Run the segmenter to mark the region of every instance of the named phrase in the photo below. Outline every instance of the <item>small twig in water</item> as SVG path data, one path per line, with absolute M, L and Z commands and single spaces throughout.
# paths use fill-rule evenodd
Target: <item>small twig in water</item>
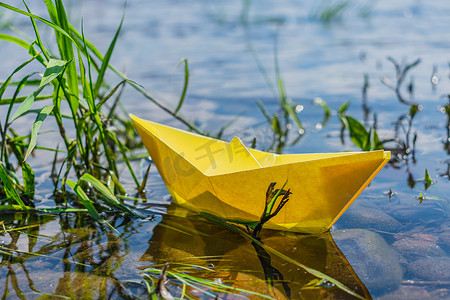
M 166 274 L 167 268 L 170 266 L 167 264 L 165 264 L 163 268 L 161 270 L 160 277 L 156 287 L 155 292 L 157 295 L 163 299 L 168 300 L 172 300 L 174 299 L 172 295 L 170 293 L 165 286 L 165 283 L 167 279 Z
M 413 62 L 403 67 L 393 58 L 391 57 L 386 58 L 394 65 L 396 72 L 396 84 L 394 84 L 387 79 L 388 78 L 381 78 L 381 82 L 391 89 L 395 92 L 397 97 L 400 102 L 409 105 L 418 105 L 413 102 L 405 99 L 402 95 L 400 91 L 401 90 L 401 86 L 405 79 L 408 72 L 414 67 L 418 65 L 421 61 L 421 58 L 417 59 Z

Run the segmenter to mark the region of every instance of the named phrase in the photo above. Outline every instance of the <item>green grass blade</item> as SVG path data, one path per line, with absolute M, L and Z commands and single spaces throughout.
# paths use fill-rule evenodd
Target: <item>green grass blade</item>
M 92 201 L 89 198 L 82 189 L 81 187 L 74 182 L 70 180 L 67 180 L 66 183 L 74 190 L 82 204 L 83 204 L 88 211 L 91 216 L 98 222 L 105 225 L 111 229 L 118 233 L 118 232 L 110 223 L 103 219 L 101 217 L 95 208 Z
M 30 49 L 31 45 L 27 42 L 19 38 L 12 36 L 6 34 L 0 33 L 0 40 L 2 40 L 14 43 L 28 50 Z M 3 4 L 1 3 L 0 3 L 1 6 Z
M 188 62 L 186 58 L 184 58 L 180 60 L 180 61 L 177 65 L 177 66 L 182 63 L 184 62 L 184 68 L 185 74 L 183 90 L 178 104 L 174 112 L 176 115 L 178 112 L 181 108 L 185 98 L 188 86 L 189 80 L 189 75 L 190 77 L 189 71 Z
M 238 293 L 239 292 L 258 297 L 258 299 L 274 299 L 271 296 L 233 286 L 230 286 L 226 284 L 213 281 L 214 280 L 206 279 L 202 278 L 191 275 L 187 272 L 167 271 L 166 273 L 168 277 L 172 277 L 176 279 L 183 284 L 191 287 L 195 290 L 201 290 L 203 294 L 215 299 L 217 295 L 216 293 L 225 293 L 232 294 L 237 297 L 247 299 L 247 297 Z M 155 276 L 159 275 L 161 271 L 160 270 L 151 268 L 143 271 L 151 274 Z M 205 290 L 204 288 L 211 289 L 211 292 Z M 150 276 L 143 272 L 142 276 L 144 277 L 145 275 Z M 189 296 L 185 292 L 182 296 Z M 197 268 L 202 268 L 202 266 L 194 266 Z M 152 278 L 152 282 L 154 282 Z
M 30 17 L 35 34 L 38 47 L 39 47 L 47 61 L 50 59 L 47 51 L 43 44 L 34 18 Z M 31 12 L 28 6 L 25 1 L 26 0 L 22 0 L 22 1 L 26 8 L 29 13 L 31 13 Z
M 292 259 L 278 251 L 270 247 L 255 239 L 252 239 L 252 241 L 258 244 L 267 251 L 274 254 L 279 257 L 286 261 L 295 265 L 303 269 L 307 272 L 316 277 L 324 279 L 334 284 L 335 286 L 349 294 L 359 299 L 365 299 L 337 280 L 315 269 L 311 268 L 296 261 Z
M 81 43 L 76 41 L 75 39 L 83 40 L 82 39 L 81 35 L 70 23 L 66 22 L 67 28 L 63 27 L 63 25 L 59 26 L 59 18 L 58 16 L 59 12 L 64 12 L 64 8 L 58 4 L 63 2 L 58 0 L 57 4 L 60 8 L 58 12 L 51 0 L 44 0 L 47 6 L 47 8 L 53 22 L 47 20 L 43 18 L 19 9 L 7 4 L 0 2 L 0 6 L 20 14 L 31 17 L 53 28 L 58 36 L 62 35 L 79 49 L 84 49 Z M 202 134 L 202 131 L 199 129 L 192 123 L 180 116 L 175 114 L 163 104 L 156 100 L 143 89 L 143 87 L 130 80 L 124 75 L 111 65 L 107 66 L 121 78 L 125 80 L 134 88 L 144 96 L 160 108 L 173 116 L 197 133 Z M 77 92 L 79 87 L 73 83 L 77 80 L 73 78 L 76 73 L 76 67 L 73 60 L 70 65 L 71 71 L 68 73 L 72 74 L 75 69 L 75 74 L 67 76 L 72 79 L 68 81 L 72 91 L 76 88 Z M 91 42 L 85 41 L 90 51 L 101 60 L 105 59 Z M 79 98 L 74 99 L 75 95 L 69 96 L 71 102 L 71 109 L 73 110 L 79 104 L 78 99 Z M 71 48 L 73 54 L 73 48 L 64 46 L 60 49 L 70 51 Z M 61 19 L 68 21 L 64 13 L 62 13 Z M 72 39 L 71 33 L 76 38 Z M 78 93 L 75 94 L 78 97 Z
M 280 100 L 283 105 L 286 103 L 286 96 L 285 92 L 284 85 L 282 78 L 278 76 L 278 85 L 280 96 Z M 277 74 L 279 71 L 278 69 Z
M 103 82 L 105 73 L 109 65 L 110 60 L 117 40 L 123 24 L 124 19 L 124 15 L 123 13 L 122 18 L 120 24 L 110 45 L 104 57 L 103 56 L 102 64 L 100 68 L 96 83 L 94 89 L 93 98 L 96 99 L 98 95 L 98 93 Z
M 151 169 L 152 163 L 150 162 L 146 171 L 142 180 L 142 182 L 140 186 L 138 188 L 137 193 L 139 194 L 143 192 L 147 183 L 148 177 Z
M 261 101 L 257 100 L 259 101 L 256 102 L 261 111 L 269 124 L 273 123 L 272 122 L 272 118 L 267 110 Z
M 10 122 L 12 122 L 16 119 L 21 116 L 29 110 L 34 102 L 36 98 L 43 89 L 47 85 L 63 72 L 67 63 L 67 62 L 59 60 L 52 59 L 48 64 L 43 77 L 39 86 L 39 88 L 29 95 L 21 104 L 13 116 Z
M 0 105 L 7 105 L 13 103 L 20 103 L 24 101 L 27 97 L 28 96 L 22 96 L 20 97 L 12 98 L 8 98 L 0 99 Z M 37 101 L 41 101 L 51 99 L 52 97 L 52 95 L 42 95 L 35 97 L 35 102 Z
M 43 23 L 51 27 L 56 31 L 67 37 L 75 43 L 75 42 L 67 32 L 53 22 L 49 21 L 44 18 L 38 16 L 19 9 L 15 7 L 2 2 L 0 2 L 0 7 L 3 7 L 7 9 L 26 16 L 31 17 L 34 19 L 38 20 Z M 47 3 L 45 4 L 51 3 L 52 6 L 51 0 L 43 0 Z M 29 46 L 24 48 L 29 49 Z M 18 42 L 17 40 L 14 42 Z M 22 44 L 18 44 L 21 45 L 22 47 Z
M 288 103 L 284 103 L 283 106 L 284 110 L 287 111 L 288 115 L 293 119 L 296 124 L 299 131 L 299 133 L 303 134 L 304 133 L 304 129 L 300 120 L 297 113 L 295 111 L 293 107 Z
M 3 183 L 5 192 L 7 197 L 13 199 L 23 210 L 27 210 L 27 207 L 22 200 L 17 192 L 14 187 L 14 184 L 7 171 L 3 163 L 4 162 L 0 162 L 0 179 Z
M 94 89 L 92 84 L 93 84 L 91 69 L 91 58 L 89 54 L 85 40 L 84 29 L 84 24 L 83 21 L 81 25 L 82 35 L 82 44 L 84 52 L 85 58 L 86 56 L 87 62 L 89 81 L 86 76 L 86 71 L 82 60 L 80 56 L 80 51 L 78 51 L 79 56 L 79 60 L 80 70 L 83 88 L 83 95 L 89 106 L 92 114 L 96 115 L 96 108 L 94 102 L 95 97 L 93 91 Z
M 82 176 L 81 176 L 79 180 L 87 182 L 91 184 L 105 197 L 105 201 L 110 205 L 117 208 L 125 211 L 129 213 L 138 217 L 144 218 L 146 216 L 141 213 L 130 208 L 119 201 L 100 180 L 87 173 L 86 173 Z
M 9 120 L 11 112 L 17 96 L 25 85 L 29 78 L 34 75 L 34 73 L 26 75 L 20 82 L 19 82 L 12 98 L 11 98 L 4 122 L 5 123 L 4 127 L 1 132 L 2 140 L 1 147 L 1 151 L 0 158 L 4 158 L 5 160 L 3 161 L 7 162 L 7 157 L 8 157 L 6 149 L 6 133 L 8 129 L 9 125 Z M 0 129 L 1 131 L 1 127 L 0 125 Z
M 0 211 L 4 210 L 21 211 L 24 209 L 22 207 L 18 205 L 13 204 L 11 205 L 0 205 Z M 29 210 L 33 209 L 30 207 L 29 207 L 25 207 Z M 1 229 L 0 231 L 1 233 Z
M 316 98 L 313 100 L 313 104 L 316 105 L 320 106 L 322 107 L 324 111 L 326 116 L 329 117 L 331 113 L 331 110 L 326 102 L 321 98 Z
M 331 110 L 326 102 L 321 98 L 318 97 L 314 99 L 313 102 L 314 105 L 318 105 L 322 107 L 324 111 L 324 117 L 322 122 L 320 123 L 323 125 L 325 125 L 328 121 L 331 114 Z
M 124 86 L 123 86 L 127 81 L 125 80 L 123 80 L 113 88 L 108 95 L 102 98 L 96 105 L 96 109 L 99 110 L 101 109 L 102 105 L 114 95 L 118 89 L 118 88 L 122 86 L 122 91 Z M 113 116 L 111 115 L 107 117 L 109 119 Z M 118 93 L 121 94 L 121 92 Z M 113 111 L 112 109 L 111 111 Z
M 33 60 L 36 58 L 34 57 L 33 57 L 28 60 L 20 65 L 20 66 L 16 68 L 2 85 L 0 88 L 0 99 L 1 99 L 6 89 L 10 83 L 12 79 L 13 76 L 19 71 Z
M 66 169 L 62 177 L 61 182 L 61 187 L 64 193 L 65 190 L 66 182 L 69 175 L 71 169 L 74 163 L 74 160 L 77 154 L 77 141 L 75 140 L 71 140 L 67 146 L 67 149 L 68 153 L 64 160 L 62 165 L 61 166 L 60 171 L 57 177 L 60 178 L 61 173 L 63 170 L 63 166 L 65 162 L 66 164 Z M 66 201 L 66 207 L 67 205 L 67 199 Z
M 31 167 L 24 160 L 22 163 L 22 173 L 24 185 L 24 191 L 31 199 L 34 198 L 35 190 L 35 175 Z
M 5 124 L 4 135 L 6 132 L 7 128 L 9 124 L 9 120 L 10 116 L 13 106 L 16 102 L 16 99 L 18 95 L 22 89 L 26 84 L 29 78 L 35 74 L 36 73 L 31 73 L 22 78 L 22 79 L 17 86 L 17 87 L 11 100 L 5 119 Z
M 70 93 L 69 92 L 68 98 L 69 104 L 73 113 L 78 110 L 79 94 L 78 79 L 78 75 L 74 58 L 74 52 L 73 47 L 75 43 L 74 43 L 72 39 L 60 34 L 59 31 L 55 31 L 57 38 L 59 48 L 62 59 L 69 62 L 67 68 L 66 75 Z M 69 33 L 69 24 L 62 0 L 56 0 L 56 12 L 57 10 L 58 23 L 62 30 Z
M 79 71 L 81 85 L 82 85 L 83 94 L 83 98 L 85 99 L 90 99 L 91 95 L 91 86 L 89 83 L 89 82 L 86 77 L 86 73 L 85 69 L 81 55 L 80 50 L 77 50 L 78 56 L 78 62 L 80 73 Z M 89 103 L 90 100 L 88 100 Z
M 109 172 L 109 176 L 111 177 L 112 182 L 113 182 L 115 187 L 118 191 L 124 195 L 126 194 L 126 191 L 122 184 L 120 182 L 116 175 L 115 176 L 114 172 Z
M 273 130 L 279 137 L 283 136 L 283 132 L 282 131 L 280 122 L 277 115 L 274 115 L 271 124 Z
M 32 128 L 31 136 L 28 148 L 24 158 L 24 162 L 25 161 L 32 151 L 36 145 L 37 140 L 37 136 L 42 123 L 51 112 L 53 110 L 54 106 L 55 105 L 49 105 L 51 106 L 46 106 L 41 109 L 34 122 Z
M 169 109 L 159 101 L 154 98 L 147 92 L 145 90 L 142 86 L 133 81 L 128 78 L 114 67 L 110 63 L 109 67 L 114 73 L 124 80 L 126 80 L 128 84 L 161 109 L 171 115 L 184 124 L 191 130 L 192 130 L 199 134 L 203 134 L 203 132 L 194 124 L 185 119 L 181 115 L 176 115 Z M 98 58 L 103 61 L 103 57 L 98 49 L 90 42 L 86 39 L 85 43 L 90 51 Z M 80 40 L 82 40 L 82 36 L 73 26 L 69 25 L 71 30 L 70 33 Z M 80 44 L 78 41 L 78 46 L 80 49 Z
M 347 101 L 339 108 L 338 113 L 339 116 L 343 115 L 347 110 L 351 102 L 349 101 Z
M 64 213 L 76 213 L 81 212 L 83 213 L 88 212 L 87 209 L 73 208 L 67 208 L 60 207 L 56 208 L 50 208 L 46 209 L 40 208 L 42 209 L 37 209 L 37 211 L 47 213 L 53 213 L 57 214 Z
M 84 31 L 82 31 L 82 38 L 84 50 L 84 54 L 86 55 L 87 59 L 88 66 L 89 82 L 85 82 L 86 80 L 85 76 L 83 76 L 83 80 L 84 94 L 86 96 L 86 100 L 88 104 L 90 112 L 98 129 L 101 142 L 103 144 L 104 152 L 108 162 L 110 170 L 114 172 L 116 171 L 116 165 L 114 160 L 111 154 L 111 150 L 108 146 L 105 133 L 104 127 L 96 106 L 95 103 L 95 99 L 93 94 L 92 81 L 90 62 L 91 60 L 88 51 L 84 34 Z M 83 68 L 83 74 L 84 72 L 84 66 Z M 87 88 L 88 92 L 85 92 Z M 82 67 L 82 64 L 79 65 Z
M 29 95 L 27 97 L 21 104 L 11 119 L 10 123 L 14 121 L 16 119 L 28 112 L 35 100 L 37 96 L 43 89 L 43 87 L 41 87 Z
M 47 7 L 47 10 L 52 21 L 56 23 L 58 23 L 57 20 L 58 20 L 56 7 L 52 1 L 53 0 L 43 0 L 45 3 Z
M 139 187 L 139 182 L 133 170 L 129 160 L 126 154 L 127 151 L 129 151 L 123 143 L 116 137 L 115 133 L 108 130 L 106 131 L 109 136 L 119 148 L 119 150 L 128 169 L 138 189 Z

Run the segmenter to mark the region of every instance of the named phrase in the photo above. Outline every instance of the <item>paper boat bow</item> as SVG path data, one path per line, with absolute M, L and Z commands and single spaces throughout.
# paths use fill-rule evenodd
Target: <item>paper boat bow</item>
M 191 210 L 206 212 L 228 219 L 247 221 L 258 221 L 264 209 L 267 186 L 272 182 L 282 184 L 287 181 L 286 187 L 292 192 L 290 199 L 277 216 L 270 220 L 264 227 L 275 229 L 315 233 L 328 230 L 338 219 L 389 160 L 391 152 L 379 151 L 356 153 L 324 153 L 279 155 L 247 148 L 236 136 L 230 143 L 140 119 L 130 114 L 134 125 L 175 202 L 180 205 Z

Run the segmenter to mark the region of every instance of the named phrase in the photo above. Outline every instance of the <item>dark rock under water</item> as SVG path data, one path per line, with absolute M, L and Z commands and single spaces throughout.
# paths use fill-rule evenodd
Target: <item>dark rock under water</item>
M 337 230 L 332 232 L 334 240 L 338 246 L 346 256 L 348 260 L 353 267 L 360 279 L 365 283 L 372 295 L 381 295 L 398 288 L 402 281 L 403 277 L 402 269 L 399 260 L 399 256 L 385 241 L 379 234 L 365 229 L 348 229 L 346 230 Z

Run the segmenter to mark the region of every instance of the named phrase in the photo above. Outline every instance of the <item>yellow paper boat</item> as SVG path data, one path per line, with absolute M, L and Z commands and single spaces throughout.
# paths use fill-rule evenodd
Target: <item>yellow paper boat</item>
M 325 153 L 280 155 L 247 148 L 236 136 L 230 143 L 141 119 L 130 115 L 133 122 L 175 203 L 194 211 L 206 212 L 223 218 L 246 221 L 258 221 L 264 209 L 267 188 L 271 182 L 276 182 L 279 189 L 287 180 L 286 188 L 292 192 L 290 199 L 280 212 L 265 225 L 266 228 L 313 233 L 327 231 L 354 201 L 375 176 L 390 159 L 390 151 L 379 151 L 356 153 Z

